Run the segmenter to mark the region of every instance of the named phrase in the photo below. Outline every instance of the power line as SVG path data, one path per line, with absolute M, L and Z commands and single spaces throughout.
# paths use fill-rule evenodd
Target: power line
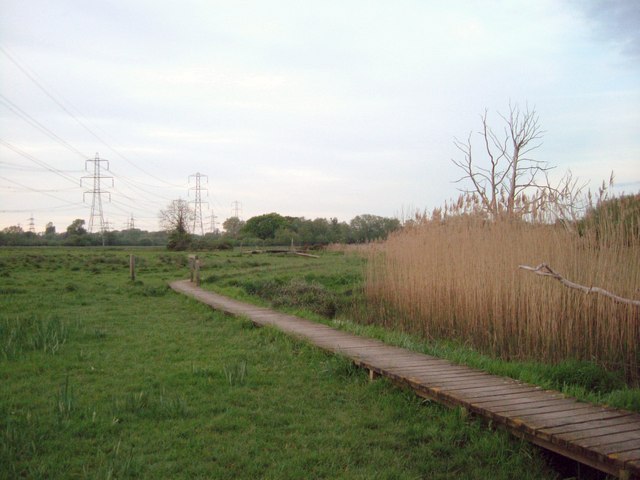
M 79 184 L 78 180 L 55 168 L 43 161 L 13 145 L 1 139 L 0 140 L 0 144 L 1 144 L 18 154 L 42 167 L 66 180 L 71 182 L 77 185 Z
M 28 69 L 21 64 L 13 55 L 9 54 L 6 49 L 0 46 L 0 51 L 28 78 L 46 95 L 59 107 L 91 135 L 97 140 L 113 152 L 132 166 L 150 177 L 166 185 L 172 186 L 178 188 L 182 188 L 179 186 L 162 179 L 145 170 L 129 159 L 117 150 L 89 127 L 82 121 L 59 100 L 39 81 L 35 78 L 36 74 L 32 75 L 29 71 L 33 72 L 33 69 Z M 68 100 L 64 99 L 67 104 L 69 105 L 81 115 L 78 109 L 71 104 Z M 84 159 L 87 155 L 82 155 Z
M 0 179 L 2 179 L 9 182 L 19 186 L 32 192 L 39 193 L 63 202 L 69 205 L 73 205 L 78 206 L 83 204 L 79 202 L 75 203 L 69 202 L 66 200 L 51 194 L 44 190 L 38 190 L 10 179 L 0 175 Z
M 87 156 L 81 152 L 66 141 L 31 116 L 2 94 L 0 94 L 0 102 L 7 108 L 30 125 L 39 130 L 69 150 L 83 158 Z

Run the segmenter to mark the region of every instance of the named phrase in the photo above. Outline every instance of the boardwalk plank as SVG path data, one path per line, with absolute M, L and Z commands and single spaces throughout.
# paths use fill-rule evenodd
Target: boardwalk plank
M 589 405 L 584 403 L 580 403 L 574 400 L 551 400 L 546 402 L 542 402 L 534 404 L 526 404 L 526 406 L 516 407 L 511 408 L 501 407 L 490 409 L 496 413 L 507 416 L 521 416 L 537 414 L 547 414 L 561 412 L 574 413 L 582 409 L 588 409 Z
M 563 433 L 557 435 L 568 441 L 576 441 L 589 438 L 595 438 L 607 435 L 623 433 L 629 431 L 640 432 L 640 425 L 636 423 L 630 423 L 632 424 L 626 423 L 618 424 L 610 426 L 595 428 L 591 428 Z
M 601 446 L 621 443 L 622 442 L 628 442 L 633 445 L 628 449 L 640 448 L 640 430 L 633 430 L 635 431 L 619 432 L 603 435 L 599 435 L 596 437 L 592 437 L 578 440 L 576 443 L 584 447 Z
M 512 417 L 509 421 L 519 425 L 524 424 L 529 428 L 534 430 L 538 430 L 549 427 L 573 424 L 578 424 L 593 420 L 602 420 L 624 416 L 622 413 L 611 411 L 603 411 L 599 412 L 577 413 L 568 417 L 564 412 L 538 415 L 518 416 Z
M 567 399 L 560 395 L 538 394 L 540 395 L 528 395 L 515 398 L 508 397 L 492 401 L 479 403 L 484 408 L 490 409 L 498 413 L 503 411 L 512 410 L 525 409 L 530 408 L 534 405 L 537 407 L 542 407 L 550 405 L 562 404 L 565 401 L 575 402 L 575 399 Z
M 614 427 L 618 425 L 627 425 L 635 422 L 629 418 L 632 415 L 628 413 L 617 417 L 583 422 L 579 424 L 573 424 L 547 427 L 540 429 L 538 433 L 549 437 L 554 436 L 567 435 L 571 433 L 580 431 Z
M 532 401 L 537 398 L 538 400 L 547 398 L 550 396 L 555 396 L 558 398 L 564 398 L 564 396 L 558 392 L 551 392 L 538 387 L 530 386 L 531 388 L 523 391 L 512 393 L 508 395 L 499 394 L 489 395 L 481 395 L 481 396 L 469 399 L 471 404 L 483 407 L 487 406 L 517 403 L 521 400 Z

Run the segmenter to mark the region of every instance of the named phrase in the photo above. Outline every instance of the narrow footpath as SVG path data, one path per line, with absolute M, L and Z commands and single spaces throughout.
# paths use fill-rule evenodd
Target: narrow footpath
M 226 313 L 245 316 L 258 325 L 270 325 L 328 351 L 348 357 L 357 365 L 368 370 L 370 377 L 384 376 L 399 384 L 412 388 L 418 395 L 451 406 L 460 406 L 475 414 L 504 426 L 512 433 L 540 446 L 623 479 L 640 478 L 640 415 L 632 412 L 597 406 L 567 397 L 558 392 L 546 390 L 508 378 L 492 375 L 434 357 L 387 345 L 380 341 L 361 337 L 301 318 L 237 301 L 200 288 L 188 280 L 171 282 L 172 289 Z

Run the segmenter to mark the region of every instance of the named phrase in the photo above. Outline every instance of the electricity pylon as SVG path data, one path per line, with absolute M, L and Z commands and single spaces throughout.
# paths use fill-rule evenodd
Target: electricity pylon
M 100 227 L 100 231 L 104 238 L 105 224 L 102 203 L 102 194 L 107 194 L 110 202 L 111 196 L 110 192 L 102 189 L 102 179 L 110 179 L 113 187 L 113 176 L 103 176 L 101 173 L 101 164 L 106 162 L 106 171 L 110 170 L 108 160 L 100 159 L 97 152 L 95 158 L 86 160 L 85 165 L 85 170 L 89 171 L 88 164 L 93 162 L 93 175 L 88 175 L 81 178 L 81 186 L 83 179 L 93 179 L 93 189 L 83 192 L 83 203 L 85 200 L 85 195 L 88 193 L 92 194 L 91 214 L 88 227 L 88 232 L 93 232 L 93 228 L 97 216 Z
M 203 175 L 198 172 L 196 174 L 190 175 L 188 179 L 190 184 L 192 177 L 195 177 L 195 187 L 191 187 L 188 191 L 195 190 L 195 200 L 189 203 L 194 203 L 194 216 L 193 233 L 197 233 L 195 232 L 199 225 L 201 235 L 204 236 L 204 228 L 202 212 L 202 193 L 201 178 L 205 177 L 208 185 L 208 175 Z M 208 190 L 205 186 L 205 188 L 208 197 Z M 208 209 L 208 202 L 203 202 L 206 203 Z
M 239 201 L 235 200 L 236 201 L 232 202 L 232 206 L 234 213 L 234 215 L 233 216 L 239 219 L 241 214 L 242 206 L 242 205 Z

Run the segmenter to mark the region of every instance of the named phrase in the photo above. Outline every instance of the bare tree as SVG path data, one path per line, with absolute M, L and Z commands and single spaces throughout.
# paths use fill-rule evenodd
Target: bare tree
M 166 231 L 175 232 L 179 234 L 184 234 L 189 233 L 189 226 L 193 223 L 194 213 L 186 200 L 178 199 L 172 201 L 165 210 L 161 210 L 159 213 L 159 219 L 161 227 Z
M 535 204 L 544 194 L 548 187 L 546 180 L 548 172 L 553 168 L 545 162 L 530 157 L 531 152 L 540 147 L 544 132 L 541 128 L 538 116 L 535 110 L 527 107 L 523 110 L 516 104 L 510 104 L 508 115 L 498 114 L 504 122 L 502 132 L 496 133 L 489 125 L 487 110 L 481 115 L 482 129 L 479 133 L 482 139 L 484 160 L 476 160 L 472 147 L 472 132 L 468 136 L 466 143 L 454 138 L 454 145 L 465 155 L 463 160 L 452 159 L 453 163 L 463 171 L 463 175 L 457 182 L 470 180 L 473 188 L 461 190 L 465 193 L 479 195 L 484 211 L 493 218 L 520 216 L 526 211 L 528 205 Z M 528 192 L 529 197 L 527 202 L 517 201 L 525 196 Z

